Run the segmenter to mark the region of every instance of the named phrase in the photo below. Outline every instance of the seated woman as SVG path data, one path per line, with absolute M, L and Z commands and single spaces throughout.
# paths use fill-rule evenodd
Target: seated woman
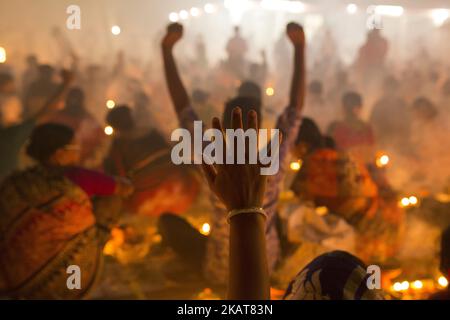
M 131 178 L 136 189 L 132 197 L 127 201 L 126 206 L 129 212 L 142 215 L 157 216 L 165 212 L 170 212 L 181 214 L 187 210 L 195 199 L 199 191 L 199 185 L 196 172 L 188 168 L 174 165 L 171 160 L 171 151 L 168 144 L 159 132 L 155 129 L 147 130 L 141 130 L 137 125 L 131 109 L 126 105 L 116 107 L 108 113 L 106 122 L 114 128 L 114 136 L 110 150 L 104 162 L 104 168 L 107 173 Z
M 296 151 L 302 153 L 303 165 L 294 180 L 291 188 L 302 203 L 309 202 L 313 203 L 315 207 L 326 207 L 330 213 L 339 217 L 355 229 L 356 236 L 355 251 L 363 260 L 375 263 L 382 263 L 394 258 L 399 249 L 403 226 L 404 216 L 404 211 L 398 207 L 397 197 L 394 192 L 388 192 L 370 173 L 365 165 L 344 151 L 340 151 L 323 144 L 314 143 L 315 139 L 308 138 L 315 135 L 299 135 Z M 300 147 L 304 145 L 309 147 Z
M 97 217 L 93 211 L 93 204 L 90 198 L 96 196 L 129 196 L 133 191 L 133 186 L 127 181 L 110 177 L 100 173 L 77 167 L 80 156 L 80 149 L 75 140 L 73 130 L 65 126 L 57 124 L 46 124 L 36 127 L 32 133 L 26 153 L 37 162 L 36 166 L 24 171 L 14 173 L 7 178 L 0 187 L 0 295 L 18 299 L 75 299 L 84 297 L 93 285 L 101 265 L 103 232 L 108 232 L 118 210 L 111 210 L 106 214 Z M 79 266 L 81 275 L 81 290 L 68 290 L 66 269 L 72 265 Z

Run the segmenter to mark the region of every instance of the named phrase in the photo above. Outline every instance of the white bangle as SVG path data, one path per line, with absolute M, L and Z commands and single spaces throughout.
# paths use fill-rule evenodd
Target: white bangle
M 246 213 L 255 213 L 263 215 L 267 220 L 267 215 L 264 209 L 260 207 L 249 207 L 251 208 L 239 209 L 231 210 L 228 215 L 228 223 L 230 223 L 231 218 L 232 218 L 238 215 Z

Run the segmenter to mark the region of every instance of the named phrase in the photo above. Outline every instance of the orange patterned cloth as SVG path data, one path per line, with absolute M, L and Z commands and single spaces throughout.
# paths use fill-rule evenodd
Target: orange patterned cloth
M 101 251 L 98 245 L 92 203 L 84 191 L 64 177 L 59 171 L 36 167 L 25 171 L 14 174 L 5 180 L 0 189 L 0 270 L 3 280 L 3 286 L 0 291 L 11 297 L 48 299 L 55 298 L 75 298 L 84 293 L 92 282 L 97 271 Z M 83 290 L 68 290 L 66 284 L 66 267 L 76 264 L 83 270 L 82 285 Z
M 342 217 L 355 228 L 358 237 L 357 248 L 358 256 L 366 261 L 384 261 L 390 257 L 394 256 L 398 249 L 404 213 L 402 209 L 398 208 L 396 199 L 383 198 L 378 192 L 377 187 L 366 168 L 346 153 L 328 149 L 323 149 L 317 151 L 305 159 L 303 167 L 293 182 L 292 189 L 300 198 L 314 201 L 319 206 L 326 206 L 332 213 Z

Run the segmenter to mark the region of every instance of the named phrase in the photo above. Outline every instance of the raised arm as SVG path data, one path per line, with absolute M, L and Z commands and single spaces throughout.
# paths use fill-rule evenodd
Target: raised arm
M 162 41 L 162 51 L 166 81 L 172 101 L 175 107 L 175 111 L 179 114 L 190 104 L 189 96 L 184 86 L 178 71 L 173 52 L 174 45 L 183 37 L 183 27 L 181 24 L 175 23 L 169 25 L 167 28 L 167 33 Z
M 56 91 L 35 114 L 31 115 L 30 119 L 31 118 L 37 119 L 56 109 L 58 105 L 67 93 L 73 81 L 74 77 L 73 72 L 66 70 L 61 71 L 62 82 Z
M 305 98 L 305 72 L 306 74 L 305 65 L 305 37 L 303 29 L 299 24 L 295 23 L 289 23 L 287 26 L 287 34 L 290 40 L 294 47 L 295 52 L 294 55 L 294 68 L 292 80 L 291 84 L 290 99 L 289 105 L 296 108 L 299 111 L 301 111 L 303 107 Z
M 245 164 L 241 165 L 225 164 L 216 166 L 204 164 L 203 166 L 210 188 L 225 205 L 229 211 L 230 235 L 228 298 L 232 300 L 270 300 L 270 288 L 266 249 L 265 229 L 266 223 L 265 215 L 262 210 L 264 194 L 266 185 L 266 176 L 261 175 L 260 171 L 261 167 L 257 164 Z M 242 111 L 238 108 L 233 111 L 232 120 L 232 128 L 237 129 L 242 128 Z M 257 129 L 257 116 L 255 111 L 249 111 L 247 128 Z M 224 133 L 219 119 L 215 118 L 212 127 Z M 246 151 L 248 156 L 250 146 L 246 144 Z M 226 152 L 226 146 L 223 151 Z

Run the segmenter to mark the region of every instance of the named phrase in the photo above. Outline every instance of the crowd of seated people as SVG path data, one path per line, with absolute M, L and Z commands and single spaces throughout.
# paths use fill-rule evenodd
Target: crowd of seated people
M 333 70 L 332 78 L 308 69 L 306 36 L 302 26 L 294 22 L 287 24 L 285 35 L 292 47 L 291 68 L 276 75 L 288 96 L 270 100 L 265 97 L 263 85 L 270 72 L 265 53 L 262 65 L 247 60 L 248 44 L 238 26 L 227 46 L 228 58 L 215 68 L 208 68 L 204 51 L 200 55 L 201 63 L 191 64 L 185 59 L 176 59 L 175 47 L 183 39 L 184 27 L 177 23 L 169 24 L 161 43 L 162 73 L 138 79 L 126 73 L 123 54 L 119 55 L 117 65 L 109 73 L 106 66 L 86 65 L 86 69 L 63 70 L 58 80 L 55 66 L 40 64 L 36 56 L 29 56 L 23 78 L 18 80 L 11 68 L 0 68 L 0 297 L 19 299 L 75 299 L 86 297 L 96 285 L 105 243 L 122 216 L 152 216 L 161 239 L 162 249 L 174 252 L 187 273 L 195 274 L 230 299 L 261 300 L 271 299 L 271 286 L 284 286 L 282 298 L 290 300 L 378 300 L 386 297 L 380 288 L 372 289 L 367 286 L 368 264 L 387 264 L 396 262 L 408 235 L 407 213 L 398 203 L 401 188 L 426 195 L 442 192 L 450 193 L 448 163 L 449 110 L 444 101 L 449 97 L 448 78 L 442 87 L 436 79 L 432 90 L 441 91 L 441 99 L 435 101 L 424 91 L 408 92 L 407 83 L 410 73 L 388 74 L 385 63 L 388 42 L 376 31 L 371 32 L 354 65 L 346 70 Z M 232 164 L 228 163 L 176 166 L 171 162 L 171 140 L 165 133 L 172 127 L 184 128 L 194 136 L 194 122 L 205 119 L 204 127 L 224 132 L 228 129 L 262 129 L 270 126 L 280 130 L 279 170 L 272 176 L 261 175 L 262 163 Z M 211 233 L 202 235 L 189 221 L 189 214 L 199 198 L 208 200 Z M 88 276 L 83 277 L 82 291 L 66 291 L 67 264 L 81 266 Z M 398 157 L 399 174 L 391 180 L 384 167 L 375 165 L 379 149 Z M 440 271 L 449 277 L 449 236 L 443 225 Z M 296 207 L 283 219 L 281 199 L 285 193 L 291 194 Z M 370 81 L 359 87 L 349 84 L 347 72 L 359 81 L 364 73 L 372 75 Z M 449 299 L 448 290 L 434 294 L 431 299 Z M 107 101 L 109 111 L 98 107 L 98 101 Z M 170 99 L 168 103 L 162 83 L 164 77 Z M 114 102 L 106 96 L 108 91 L 119 97 Z M 293 171 L 289 167 L 293 159 L 300 166 Z M 247 155 L 255 151 L 247 144 L 244 150 Z

